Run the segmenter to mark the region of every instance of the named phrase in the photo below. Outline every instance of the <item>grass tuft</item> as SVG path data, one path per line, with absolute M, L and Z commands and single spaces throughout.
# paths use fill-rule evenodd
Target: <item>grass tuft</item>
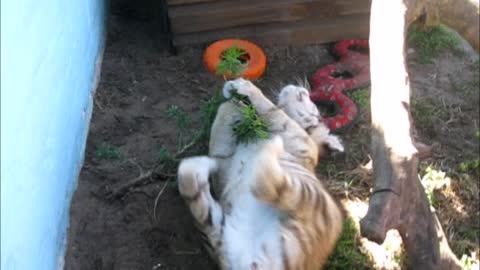
M 349 217 L 344 221 L 343 231 L 333 253 L 330 257 L 324 269 L 331 270 L 336 270 L 353 269 L 360 270 L 373 269 L 372 263 L 369 257 L 360 252 L 359 248 L 358 250 L 359 233 L 354 221 Z
M 422 130 L 427 132 L 434 133 L 436 121 L 444 121 L 448 118 L 448 113 L 444 110 L 442 106 L 437 105 L 433 100 L 429 99 L 419 99 L 412 97 L 410 102 L 411 112 L 414 122 L 416 127 Z
M 335 163 L 327 161 L 323 161 L 325 162 L 319 162 L 319 163 L 316 169 L 319 174 L 329 176 L 327 177 L 332 177 L 337 171 L 337 169 Z
M 354 102 L 356 102 L 361 109 L 369 109 L 370 107 L 370 92 L 368 88 L 362 88 L 364 89 L 359 89 L 351 91 L 348 91 L 347 94 Z
M 431 63 L 433 58 L 437 56 L 440 52 L 446 49 L 452 49 L 458 46 L 459 42 L 457 38 L 451 33 L 447 29 L 444 25 L 437 25 L 424 30 L 421 29 L 417 26 L 413 26 L 410 30 L 407 37 L 410 44 L 411 44 L 417 48 L 419 53 L 419 61 L 424 64 L 428 64 Z
M 461 162 L 458 166 L 458 171 L 461 173 L 479 173 L 480 171 L 480 159 L 473 159 L 475 160 L 470 160 Z
M 120 150 L 116 147 L 104 142 L 99 146 L 96 149 L 94 153 L 97 158 L 106 160 L 110 160 L 119 159 L 121 156 Z

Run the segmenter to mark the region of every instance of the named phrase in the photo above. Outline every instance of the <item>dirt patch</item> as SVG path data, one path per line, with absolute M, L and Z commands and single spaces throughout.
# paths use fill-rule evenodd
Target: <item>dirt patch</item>
M 413 90 L 412 101 L 412 110 L 417 109 L 416 123 L 417 135 L 418 140 L 433 146 L 433 156 L 422 161 L 420 165 L 420 172 L 429 166 L 445 173 L 450 180 L 450 185 L 435 191 L 436 201 L 434 205 L 444 230 L 449 238 L 452 249 L 459 257 L 474 250 L 478 260 L 479 256 L 480 226 L 480 205 L 479 201 L 480 173 L 479 161 L 480 155 L 479 145 L 480 139 L 479 134 L 480 71 L 478 56 L 473 56 L 466 51 L 455 49 L 443 53 L 434 59 L 432 64 L 418 64 L 414 59 L 416 53 L 412 53 L 409 63 Z M 461 167 L 473 163 L 478 164 L 465 169 Z
M 157 164 L 162 146 L 173 152 L 178 138 L 178 131 L 164 113 L 170 105 L 176 105 L 192 116 L 193 125 L 199 127 L 198 112 L 202 101 L 221 88 L 223 81 L 215 78 L 205 71 L 201 59 L 205 46 L 182 48 L 177 56 L 172 56 L 159 40 L 156 30 L 149 21 L 127 19 L 113 14 L 110 18 L 109 31 L 102 70 L 102 78 L 95 97 L 94 110 L 87 145 L 85 162 L 71 208 L 71 220 L 68 236 L 69 243 L 66 258 L 66 269 L 215 269 L 214 264 L 202 248 L 189 214 L 178 194 L 176 184 L 155 178 L 147 184 L 132 190 L 120 198 L 108 199 L 105 194 L 112 187 L 135 177 Z M 416 98 L 422 102 L 427 99 L 433 99 L 434 109 L 442 107 L 442 112 L 435 116 L 432 130 L 419 127 L 419 140 L 436 145 L 433 156 L 423 164 L 435 164 L 450 172 L 455 172 L 456 166 L 464 160 L 478 158 L 478 140 L 473 135 L 478 129 L 479 114 L 478 103 L 479 96 L 478 85 L 473 90 L 466 84 L 478 76 L 462 55 L 447 54 L 431 65 L 420 65 L 411 60 L 411 77 Z M 345 155 L 331 157 L 320 164 L 319 171 L 328 183 L 330 188 L 338 197 L 350 199 L 367 199 L 372 184 L 371 171 L 368 165 L 370 119 L 367 105 L 358 123 L 343 135 L 348 150 Z M 449 190 L 441 195 L 438 211 L 446 232 L 454 247 L 465 251 L 478 250 L 479 219 L 478 193 L 466 191 L 465 177 L 459 177 Z M 282 86 L 298 77 L 309 76 L 318 68 L 334 61 L 326 46 L 316 45 L 299 48 L 281 47 L 267 47 L 268 66 L 265 76 L 256 83 L 270 95 Z M 480 187 L 478 176 L 473 175 L 468 181 L 471 190 Z M 155 197 L 164 188 L 159 198 L 155 218 L 153 213 Z M 107 150 L 103 154 L 98 152 L 105 144 L 115 150 Z M 463 206 L 452 210 L 452 199 Z M 453 90 L 455 86 L 465 89 L 466 93 Z

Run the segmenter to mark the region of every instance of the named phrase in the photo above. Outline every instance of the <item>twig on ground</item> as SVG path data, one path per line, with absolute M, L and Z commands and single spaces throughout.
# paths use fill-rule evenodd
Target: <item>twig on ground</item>
M 156 209 L 158 202 L 159 199 L 163 193 L 165 189 L 170 182 L 170 177 L 164 184 L 157 195 L 155 199 L 153 211 L 153 215 L 155 223 L 157 221 L 156 214 Z
M 167 172 L 165 174 L 157 171 L 164 169 L 165 165 L 162 163 L 157 164 L 152 168 L 146 171 L 143 170 L 139 164 L 130 159 L 128 160 L 136 166 L 137 166 L 140 172 L 138 176 L 125 182 L 123 182 L 118 185 L 113 187 L 109 193 L 107 197 L 112 198 L 116 198 L 121 197 L 131 189 L 142 185 L 149 182 L 153 181 L 155 175 L 159 175 L 167 179 L 167 183 L 173 176 L 174 178 L 176 174 Z M 177 161 L 189 150 L 199 142 L 202 137 L 202 133 L 194 137 L 191 142 L 185 145 L 179 150 L 175 154 L 172 159 L 175 161 Z
M 115 198 L 122 197 L 128 190 L 141 184 L 148 179 L 152 179 L 151 178 L 153 171 L 153 169 L 151 169 L 146 171 L 142 171 L 138 176 L 126 182 L 122 183 L 115 187 L 113 187 L 106 197 L 110 198 Z

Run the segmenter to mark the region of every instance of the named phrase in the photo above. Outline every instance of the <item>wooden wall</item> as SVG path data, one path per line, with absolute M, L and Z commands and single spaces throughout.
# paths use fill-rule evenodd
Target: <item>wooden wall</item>
M 182 45 L 209 42 L 224 38 L 247 38 L 264 45 L 273 44 L 299 45 L 313 43 L 325 43 L 345 39 L 368 38 L 370 6 L 370 0 L 167 0 L 170 23 L 174 45 Z

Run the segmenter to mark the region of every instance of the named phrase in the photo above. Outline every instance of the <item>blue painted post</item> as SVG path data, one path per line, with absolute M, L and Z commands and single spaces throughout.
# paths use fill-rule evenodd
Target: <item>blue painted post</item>
M 95 89 L 95 80 L 103 50 L 105 33 L 105 3 L 101 0 L 1 0 L 1 270 L 38 270 L 63 268 L 63 263 L 70 202 L 82 163 L 92 107 L 92 99 Z

